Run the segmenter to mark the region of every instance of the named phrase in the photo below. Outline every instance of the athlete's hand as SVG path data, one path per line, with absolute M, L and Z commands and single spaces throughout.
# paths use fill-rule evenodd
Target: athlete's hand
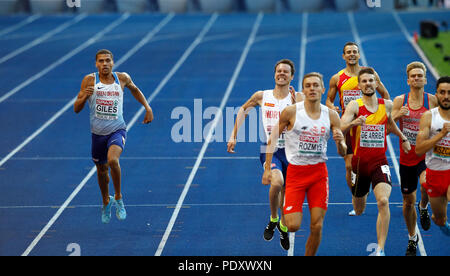
M 296 98 L 295 94 L 296 92 L 293 86 L 289 86 L 289 91 L 291 95 L 291 99 L 294 104 L 296 102 Z
M 154 118 L 152 110 L 147 110 L 143 121 L 143 124 L 147 124 L 153 121 Z
M 88 98 L 93 95 L 94 90 L 94 86 L 88 86 L 82 91 L 85 97 Z
M 236 145 L 236 138 L 232 137 L 231 136 L 227 144 L 227 152 L 231 153 L 235 153 L 234 149 Z
M 340 129 L 334 128 L 332 132 L 333 138 L 335 140 L 336 144 L 337 144 L 345 140 L 344 136 L 341 130 Z
M 408 154 L 411 149 L 411 146 L 409 140 L 406 140 L 406 141 L 402 143 L 402 148 L 405 153 Z
M 399 116 L 402 117 L 409 114 L 409 108 L 405 105 L 406 106 L 402 106 L 399 111 Z
M 444 123 L 443 127 L 441 131 L 444 135 L 444 138 L 450 131 L 450 123 Z
M 354 126 L 359 126 L 365 124 L 366 120 L 366 116 L 362 115 L 360 116 L 352 122 Z
M 271 181 L 272 171 L 269 169 L 265 169 L 263 175 L 262 180 L 262 184 L 265 185 L 270 185 Z

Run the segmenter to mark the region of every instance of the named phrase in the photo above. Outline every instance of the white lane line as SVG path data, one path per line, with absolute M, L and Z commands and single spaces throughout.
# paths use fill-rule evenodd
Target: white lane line
M 11 91 L 10 92 L 8 97 L 15 93 L 32 82 L 38 79 L 59 65 L 73 56 L 77 53 L 94 43 L 104 35 L 119 25 L 129 17 L 129 14 L 123 14 L 121 17 L 113 22 L 100 32 L 62 58 L 45 69 L 23 83 Z M 30 142 L 58 118 L 68 109 L 72 107 L 77 97 L 75 97 L 70 101 L 32 134 L 0 161 L 0 168 L 4 164 L 13 156 L 18 152 Z M 5 99 L 5 96 L 1 97 Z
M 398 15 L 397 12 L 392 12 L 393 16 L 400 28 L 406 39 L 416 51 L 417 53 L 424 62 L 426 65 L 428 69 L 436 80 L 440 77 L 437 71 L 433 66 L 422 50 L 415 42 L 412 36 L 410 35 L 402 21 Z
M 426 65 L 428 69 L 436 80 L 438 80 L 440 76 L 439 75 L 437 71 L 426 56 L 422 50 L 415 42 L 413 38 L 409 33 L 406 28 L 401 19 L 398 15 L 397 12 L 393 12 L 392 14 L 400 28 L 406 39 L 412 46 L 415 50 L 422 60 Z M 421 256 L 427 256 L 427 254 L 425 250 L 423 240 L 419 229 L 417 223 L 416 224 L 416 233 L 418 233 L 419 239 L 419 245 L 418 243 L 420 254 L 421 252 Z
M 351 26 L 353 35 L 355 39 L 355 41 L 359 46 L 362 63 L 363 66 L 368 66 L 367 60 L 366 60 L 363 49 L 359 34 L 357 30 L 353 14 L 354 13 L 350 12 L 349 11 L 348 16 Z M 400 184 L 399 164 L 389 135 L 386 138 L 388 148 L 397 178 Z M 419 238 L 419 249 L 421 256 L 427 256 L 427 255 L 423 242 L 420 231 L 416 223 L 416 233 L 418 234 Z
M 237 206 L 269 206 L 268 202 L 262 203 L 195 203 L 183 204 L 183 207 L 214 206 L 230 206 L 228 207 Z M 46 205 L 37 205 L 33 206 L 31 205 L 29 206 L 0 206 L 0 209 L 52 209 L 59 208 L 62 206 Z M 161 207 L 174 208 L 176 205 L 176 203 L 153 203 L 151 204 L 127 204 L 127 208 L 129 207 L 133 207 L 137 208 L 142 207 Z M 89 204 L 83 205 L 69 205 L 65 208 L 99 208 L 103 205 Z M 347 202 L 341 203 L 337 202 L 335 203 L 329 203 L 329 205 L 338 206 L 351 206 L 352 204 L 351 202 Z M 398 208 L 402 208 L 403 202 L 392 202 L 391 205 L 397 205 Z M 377 202 L 367 202 L 367 205 L 377 205 Z M 303 203 L 306 208 L 308 203 Z
M 1 64 L 14 57 L 26 51 L 50 38 L 56 34 L 61 32 L 71 26 L 77 23 L 88 16 L 84 13 L 77 16 L 69 21 L 64 23 L 52 30 L 35 39 L 27 44 L 0 58 L 0 64 Z
M 0 103 L 1 103 L 22 89 L 35 81 L 65 62 L 86 48 L 93 44 L 105 34 L 113 29 L 127 19 L 131 15 L 128 13 L 124 13 L 121 17 L 109 25 L 103 30 L 88 40 L 59 59 L 50 65 L 45 68 L 45 69 L 34 75 L 13 89 L 6 93 L 0 97 Z
M 25 19 L 22 21 L 1 31 L 0 32 L 0 37 L 16 30 L 32 22 L 41 17 L 41 15 L 37 14 L 36 15 L 30 16 Z
M 22 256 L 26 256 L 30 253 L 40 240 L 51 227 L 74 198 L 84 186 L 89 179 L 95 174 L 96 170 L 96 166 L 93 166 L 89 172 L 66 200 L 47 224 L 41 231 L 28 247 L 22 255 Z M 173 14 L 168 14 L 150 33 L 154 34 L 162 28 L 173 16 Z M 121 63 L 125 62 L 125 59 L 120 59 Z M 135 51 L 135 48 L 133 48 L 129 51 Z M 124 18 L 128 18 L 128 15 L 124 17 Z M 147 35 L 144 39 L 148 39 Z M 133 126 L 131 125 L 128 127 L 130 128 Z M 123 23 L 123 20 L 119 21 Z M 130 57 L 128 54 L 128 58 Z M 113 25 L 116 26 L 117 24 Z
M 214 120 L 203 145 L 192 170 L 177 203 L 176 207 L 172 215 L 168 225 L 158 247 L 157 251 L 155 252 L 155 256 L 161 256 L 162 252 L 169 237 L 185 198 L 188 192 L 193 180 L 202 160 L 211 139 L 214 131 L 218 123 L 219 119 L 222 115 L 222 112 L 229 97 L 249 52 L 250 48 L 255 41 L 256 35 L 263 17 L 263 13 L 259 13 L 254 23 L 253 28 L 237 66 L 229 83 L 224 96 L 222 100 L 219 108 L 217 112 L 214 117 Z

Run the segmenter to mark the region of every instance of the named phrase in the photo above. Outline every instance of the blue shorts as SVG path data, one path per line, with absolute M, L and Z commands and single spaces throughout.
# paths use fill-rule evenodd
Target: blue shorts
M 273 155 L 272 159 L 271 170 L 277 169 L 281 171 L 283 175 L 284 181 L 285 183 L 286 179 L 286 175 L 287 169 L 289 164 L 286 157 L 285 150 L 284 148 L 280 149 L 277 149 Z M 261 152 L 260 156 L 260 160 L 263 167 L 266 159 L 266 154 Z
M 116 145 L 124 149 L 126 138 L 126 130 L 120 129 L 108 135 L 97 135 L 92 133 L 92 150 L 91 148 L 92 159 L 95 164 L 107 164 L 107 156 L 108 150 L 111 145 Z

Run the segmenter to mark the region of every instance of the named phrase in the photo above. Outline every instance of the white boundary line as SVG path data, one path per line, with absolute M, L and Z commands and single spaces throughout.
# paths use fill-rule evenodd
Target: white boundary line
M 197 203 L 183 204 L 184 207 L 213 206 L 269 206 L 269 203 L 257 202 L 250 203 L 246 203 Z M 43 209 L 47 208 L 52 209 L 59 208 L 62 206 L 42 205 L 36 205 L 34 206 L 0 206 L 0 209 Z M 176 203 L 155 203 L 151 204 L 127 204 L 127 208 L 130 207 L 161 207 L 174 208 L 176 205 Z M 65 208 L 97 208 L 102 207 L 102 205 L 88 204 L 83 205 L 69 205 Z M 352 202 L 336 202 L 334 203 L 329 203 L 329 205 L 340 206 L 348 205 L 352 206 Z M 391 205 L 397 205 L 397 207 L 401 207 L 403 204 L 403 202 L 392 202 Z M 367 205 L 377 205 L 377 202 L 368 202 Z M 304 202 L 303 206 L 307 207 L 308 203 Z M 448 204 L 450 205 L 450 201 Z
M 413 38 L 408 32 L 400 17 L 398 16 L 397 12 L 394 11 L 392 14 L 400 28 L 406 39 L 409 42 L 426 65 L 428 69 L 436 80 L 438 80 L 440 76 L 439 75 L 436 70 L 431 63 L 422 50 L 415 42 Z M 419 250 L 422 256 L 427 256 L 424 246 L 422 237 L 419 229 L 417 223 L 416 224 L 416 232 L 418 233 L 420 241 L 419 242 L 418 247 L 419 245 Z
M 41 43 L 50 38 L 56 34 L 60 32 L 77 23 L 87 17 L 87 14 L 83 13 L 81 14 L 80 14 L 74 18 L 64 23 L 50 31 L 44 34 L 25 45 L 0 58 L 0 64 L 1 64 L 14 57 Z
M 20 22 L 19 22 L 16 24 L 1 31 L 0 32 L 0 37 L 16 30 L 32 22 L 41 17 L 41 15 L 37 14 L 36 15 L 30 16 Z
M 41 231 L 28 247 L 22 255 L 23 256 L 28 256 L 29 254 L 45 234 L 68 206 L 73 199 L 79 192 L 96 171 L 96 166 L 93 166 L 89 172 L 80 183 L 72 193 L 66 200 L 47 224 Z M 165 25 L 167 24 L 169 20 L 173 17 L 173 14 L 169 14 L 142 40 L 148 40 L 161 29 Z M 125 59 L 120 59 L 121 63 L 125 62 Z M 135 51 L 135 47 L 129 51 Z M 144 44 L 139 44 L 141 48 Z M 127 58 L 131 56 L 126 54 Z M 119 24 L 112 23 L 116 26 Z M 130 128 L 132 127 L 132 123 L 129 127 Z M 124 17 L 128 19 L 128 16 Z M 124 20 L 121 20 L 120 24 Z M 150 38 L 149 37 L 150 34 L 152 34 Z
M 353 35 L 355 39 L 355 41 L 359 46 L 362 63 L 363 66 L 368 66 L 368 64 L 366 58 L 364 54 L 362 43 L 358 32 L 356 26 L 353 14 L 352 12 L 348 12 L 348 16 L 351 26 Z M 400 184 L 399 164 L 389 135 L 386 137 L 388 149 L 391 156 L 391 160 L 393 164 L 398 181 Z M 419 229 L 416 223 L 416 233 L 418 234 L 419 238 L 419 244 L 418 242 L 419 250 L 421 256 L 427 256 L 427 254 L 424 246 L 422 237 Z
M 6 93 L 0 97 L 0 103 L 4 101 L 22 89 L 43 76 L 60 65 L 68 60 L 83 50 L 94 43 L 106 33 L 110 31 L 127 19 L 131 15 L 128 13 L 124 13 L 121 17 L 109 25 L 102 31 L 98 33 L 94 36 L 88 40 L 56 61 L 38 73 L 34 75 L 13 89 Z
M 222 112 L 234 86 L 239 74 L 246 59 L 249 51 L 254 41 L 261 22 L 263 17 L 263 13 L 259 13 L 254 23 L 253 28 L 243 52 L 241 55 L 240 59 L 227 88 L 218 110 L 214 117 L 214 120 L 203 145 L 192 170 L 177 203 L 176 207 L 172 215 L 168 225 L 158 247 L 157 251 L 155 252 L 155 256 L 161 256 L 162 252 L 169 237 L 185 198 L 188 192 L 193 180 L 202 160 L 211 139 L 214 131 L 218 123 L 219 119 L 222 115 Z

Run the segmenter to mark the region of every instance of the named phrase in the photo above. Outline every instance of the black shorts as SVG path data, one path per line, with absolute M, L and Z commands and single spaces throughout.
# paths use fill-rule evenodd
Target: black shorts
M 420 176 L 421 173 L 426 170 L 426 167 L 425 160 L 422 160 L 421 162 L 414 166 L 407 166 L 400 164 L 400 166 L 399 170 L 400 174 L 401 190 L 402 194 L 410 194 L 417 190 L 417 184 L 419 180 Z
M 346 155 L 353 154 L 352 143 L 351 134 L 350 136 L 350 131 L 348 131 L 345 136 L 345 141 L 347 148 L 347 150 Z
M 387 159 L 385 159 L 373 163 L 375 164 L 371 164 L 370 168 L 365 168 L 364 170 L 360 170 L 353 160 L 352 165 L 352 192 L 353 196 L 358 197 L 362 197 L 368 194 L 370 190 L 371 182 L 373 190 L 376 186 L 376 185 L 382 182 L 386 183 L 392 186 L 391 181 L 391 176 L 389 166 Z

